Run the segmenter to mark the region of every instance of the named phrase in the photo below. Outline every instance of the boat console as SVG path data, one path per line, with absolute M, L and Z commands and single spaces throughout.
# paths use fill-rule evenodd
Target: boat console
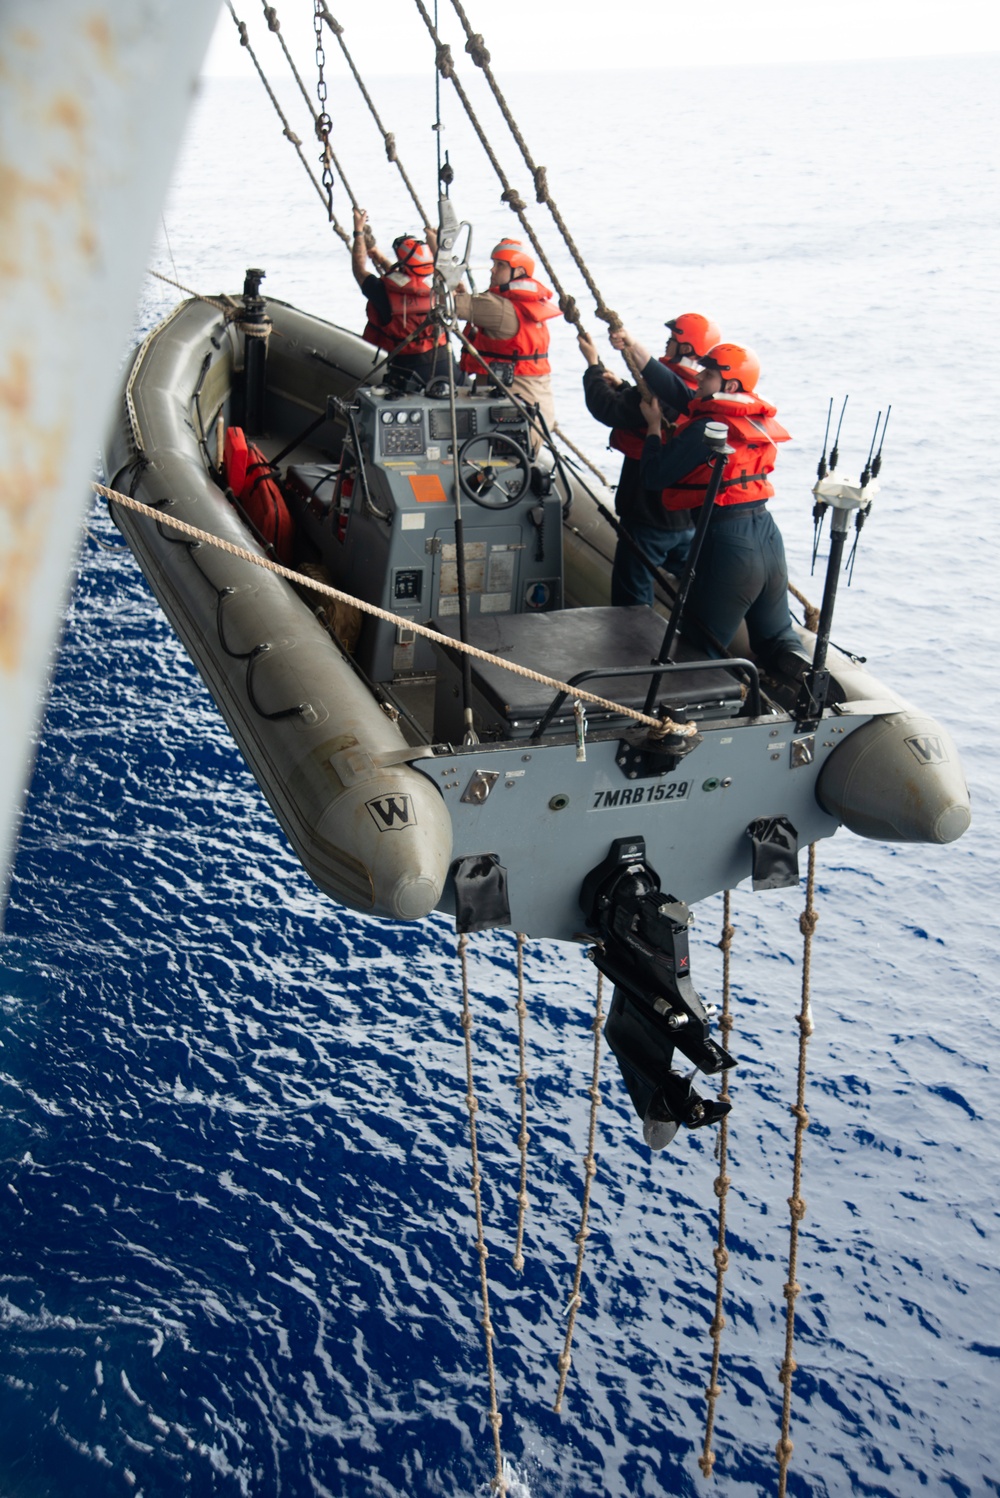
M 386 388 L 360 389 L 348 416 L 348 432 L 340 465 L 291 467 L 288 474 L 289 502 L 298 523 L 319 550 L 335 586 L 414 622 L 457 619 L 460 610 L 455 536 L 457 468 L 463 526 L 469 617 L 544 612 L 562 607 L 562 495 L 558 494 L 553 472 L 532 463 L 526 423 L 521 408 L 495 394 L 457 390 L 454 442 L 451 407 L 446 384 L 442 393 L 401 394 Z M 358 663 L 372 680 L 386 682 L 429 673 L 436 666 L 434 646 L 404 627 L 366 619 L 357 650 Z

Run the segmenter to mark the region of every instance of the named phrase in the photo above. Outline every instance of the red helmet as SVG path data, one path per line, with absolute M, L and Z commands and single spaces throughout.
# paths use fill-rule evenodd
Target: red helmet
M 732 343 L 719 343 L 714 346 L 700 359 L 704 368 L 717 370 L 721 374 L 724 381 L 737 380 L 744 392 L 754 392 L 760 373 L 760 364 L 756 354 L 750 348 Z
M 494 248 L 491 252 L 491 259 L 505 262 L 513 269 L 522 268 L 528 278 L 534 277 L 535 263 L 532 257 L 525 252 L 521 241 L 508 238 L 503 238 Z
M 434 261 L 427 243 L 408 233 L 393 240 L 393 250 L 400 266 L 415 275 L 428 276 L 433 273 Z
M 680 343 L 691 344 L 694 356 L 699 357 L 705 354 L 721 341 L 721 331 L 712 320 L 698 313 L 686 313 L 666 322 L 665 326 L 670 329 L 673 337 Z

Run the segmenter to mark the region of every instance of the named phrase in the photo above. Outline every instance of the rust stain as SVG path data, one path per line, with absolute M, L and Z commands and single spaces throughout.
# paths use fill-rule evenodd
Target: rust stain
M 99 63 L 108 73 L 114 74 L 117 70 L 117 55 L 112 30 L 106 14 L 97 12 L 86 21 L 83 28 L 85 37 L 91 42 Z
M 65 451 L 69 439 L 70 419 L 55 414 L 47 424 L 31 417 L 34 382 L 30 350 L 13 349 L 0 371 L 0 443 L 6 462 L 0 473 L 0 530 L 6 541 L 0 560 L 0 672 L 16 670 L 26 645 L 30 592 L 42 562 L 51 526 L 52 513 L 60 488 Z
M 23 418 L 29 408 L 31 395 L 30 384 L 29 363 L 23 352 L 15 350 L 10 359 L 11 366 L 9 375 L 0 374 L 0 404 L 14 417 Z

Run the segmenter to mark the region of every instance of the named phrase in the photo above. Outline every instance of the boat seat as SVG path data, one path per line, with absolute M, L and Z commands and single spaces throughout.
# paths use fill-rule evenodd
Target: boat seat
M 666 621 L 649 607 L 592 607 L 537 613 L 475 615 L 469 618 L 469 644 L 568 683 L 585 670 L 651 666 L 662 645 Z M 472 659 L 474 725 L 484 738 L 529 738 L 553 702 L 552 689 L 504 670 L 501 666 Z M 728 718 L 738 715 L 743 699 L 740 680 L 722 664 L 705 664 L 662 678 L 656 700 L 669 716 L 685 719 Z M 458 742 L 462 739 L 461 654 L 445 645 L 439 645 L 439 682 L 435 705 L 434 737 L 442 742 Z M 587 690 L 639 711 L 644 705 L 652 672 L 630 676 L 596 676 L 580 684 Z M 623 717 L 588 704 L 587 717 L 593 728 L 624 724 Z M 550 724 L 551 733 L 567 733 L 573 726 L 572 701 L 567 698 Z M 451 616 L 433 623 L 443 635 L 458 638 L 458 620 Z

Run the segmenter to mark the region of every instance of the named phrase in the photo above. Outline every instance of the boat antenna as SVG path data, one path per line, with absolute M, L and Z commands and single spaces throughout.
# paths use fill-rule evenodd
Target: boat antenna
M 872 478 L 872 462 L 882 417 L 882 411 L 878 411 L 868 456 L 860 478 L 860 486 L 863 490 Z
M 881 468 L 881 458 L 885 432 L 891 410 L 891 404 L 886 411 L 879 437 L 879 426 L 882 421 L 882 411 L 878 413 L 867 462 L 860 478 L 860 486 L 863 492 L 871 481 L 877 478 Z M 855 518 L 855 535 L 846 568 L 848 587 L 851 584 L 861 531 L 867 519 L 871 502 L 870 498 L 858 509 Z M 878 440 L 878 448 L 876 453 L 875 446 Z
M 885 434 L 891 412 L 891 402 L 887 408 L 878 449 L 872 465 L 872 477 L 877 478 L 881 470 L 882 456 L 882 452 Z
M 834 445 L 830 455 L 829 472 L 832 474 L 836 469 L 839 458 L 839 443 L 842 425 L 849 397 L 845 395 L 843 404 L 839 420 Z
M 817 497 L 813 510 L 814 533 L 811 566 L 811 576 L 814 572 L 821 536 L 823 521 L 827 507 L 826 502 Z M 827 458 L 827 450 L 833 406 L 833 397 L 831 396 L 829 402 L 821 457 L 817 466 L 817 482 L 821 482 L 828 474 Z

